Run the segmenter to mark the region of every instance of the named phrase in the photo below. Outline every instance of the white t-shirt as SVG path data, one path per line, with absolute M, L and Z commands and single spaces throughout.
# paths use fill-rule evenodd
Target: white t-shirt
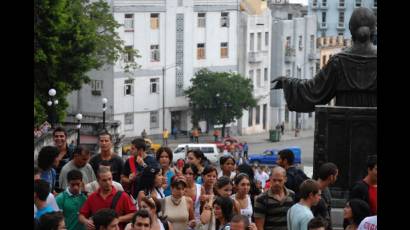
M 364 219 L 363 219 L 358 227 L 358 230 L 377 230 L 377 215 L 373 216 L 367 217 Z
M 299 204 L 301 203 L 296 203 L 288 210 L 287 215 L 287 222 L 288 230 L 306 230 L 308 225 L 309 221 L 314 218 L 312 211 L 306 206 Z
M 254 176 L 256 180 L 260 181 L 262 185 L 262 188 L 265 188 L 266 180 L 270 179 L 269 178 L 269 175 L 264 171 L 261 172 L 263 173 L 259 173 L 258 170 L 256 170 L 255 175 L 256 176 Z

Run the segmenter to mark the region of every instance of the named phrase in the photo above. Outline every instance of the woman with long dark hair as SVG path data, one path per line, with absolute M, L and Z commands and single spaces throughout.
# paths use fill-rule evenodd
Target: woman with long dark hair
M 189 164 L 185 164 L 182 170 L 182 173 L 186 180 L 187 184 L 186 188 L 185 189 L 185 196 L 191 197 L 192 200 L 194 204 L 194 211 L 195 219 L 199 221 L 200 211 L 200 205 L 201 185 L 196 183 L 195 182 L 195 181 L 198 176 L 198 170 L 194 164 L 188 163 Z
M 138 195 L 137 199 L 139 208 L 141 208 L 140 203 L 142 198 L 145 197 L 156 199 L 160 199 L 165 197 L 162 187 L 163 181 L 162 171 L 161 168 L 154 166 L 155 167 L 149 166 L 147 166 L 143 171 L 139 180 L 139 183 L 137 183 L 137 187 Z
M 218 179 L 215 184 L 214 188 L 214 192 L 215 196 L 226 197 L 231 197 L 232 194 L 233 184 L 229 177 L 223 176 L 219 178 Z M 239 203 L 232 198 L 231 198 L 233 202 L 233 210 L 235 214 L 240 214 L 240 212 Z
M 172 161 L 173 159 L 173 155 L 172 150 L 168 147 L 161 147 L 157 150 L 156 155 L 156 159 L 159 163 L 160 164 L 162 169 L 162 173 L 166 182 L 166 187 L 164 190 L 164 195 L 168 197 L 171 193 L 170 186 L 171 182 L 171 178 L 176 174 L 175 170 L 171 166 Z
M 210 165 L 209 161 L 201 150 L 197 149 L 192 149 L 187 151 L 187 163 L 191 163 L 195 165 L 198 169 L 198 174 L 201 175 L 206 166 Z M 197 179 L 197 183 L 202 184 L 203 181 L 201 177 L 198 177 Z
M 370 216 L 371 214 L 369 205 L 364 201 L 359 199 L 350 199 L 346 204 L 344 208 L 344 218 L 348 223 L 347 228 L 346 226 L 345 230 L 357 230 L 358 227 L 361 221 L 366 217 Z
M 249 176 L 250 184 L 250 192 L 249 192 L 252 204 L 252 207 L 254 207 L 254 198 L 261 193 L 261 190 L 257 188 L 256 184 L 256 180 L 254 178 L 254 172 L 252 168 L 249 164 L 242 164 L 238 166 L 237 170 L 237 174 L 242 173 L 244 173 L 248 175 Z
M 251 223 L 251 219 L 253 215 L 253 208 L 250 195 L 249 196 L 250 188 L 250 180 L 248 175 L 244 173 L 240 173 L 235 177 L 234 182 L 237 190 L 236 194 L 232 195 L 232 197 L 239 205 L 239 214 L 243 215 L 247 217 Z
M 209 201 L 205 204 L 203 213 L 201 215 L 201 220 L 197 228 L 199 230 L 223 230 L 228 229 L 229 224 L 233 216 L 233 202 L 231 198 L 227 197 L 223 197 L 217 196 L 214 201 Z
M 221 156 L 219 161 L 221 170 L 218 175 L 218 178 L 225 176 L 229 177 L 231 180 L 234 179 L 235 175 L 236 175 L 235 168 L 235 160 L 233 156 L 229 155 L 225 155 Z
M 216 181 L 217 175 L 217 169 L 212 166 L 206 166 L 203 171 L 202 174 L 202 176 L 204 183 L 202 184 L 201 191 L 200 199 L 201 203 L 201 207 L 203 206 L 205 202 L 209 201 L 214 194 L 214 186 Z

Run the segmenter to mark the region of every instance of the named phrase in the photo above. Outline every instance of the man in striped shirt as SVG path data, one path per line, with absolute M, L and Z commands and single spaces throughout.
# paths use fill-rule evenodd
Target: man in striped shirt
M 294 204 L 295 200 L 295 195 L 293 191 L 288 189 L 285 187 L 286 177 L 286 170 L 279 166 L 275 166 L 272 170 L 270 181 L 270 189 L 262 194 L 255 198 L 255 205 L 254 212 L 255 222 L 258 230 L 287 230 L 287 221 L 286 217 L 288 209 Z

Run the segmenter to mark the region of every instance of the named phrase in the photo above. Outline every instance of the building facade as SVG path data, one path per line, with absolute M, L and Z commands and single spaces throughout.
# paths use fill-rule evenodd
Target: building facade
M 184 95 L 184 90 L 190 86 L 190 80 L 202 67 L 214 71 L 238 72 L 243 76 L 251 78 L 254 86 L 253 96 L 258 99 L 258 105 L 249 111 L 245 110 L 242 118 L 230 125 L 233 134 L 248 134 L 268 131 L 272 126 L 270 110 L 271 28 L 271 14 L 265 1 L 257 0 L 186 0 L 182 1 L 176 0 L 129 1 L 118 0 L 111 2 L 114 18 L 122 25 L 118 31 L 126 46 L 137 49 L 142 57 L 135 60 L 141 67 L 132 73 L 126 73 L 122 70 L 129 58 L 126 54 L 114 65 L 90 73 L 91 80 L 90 84 L 84 85 L 80 91 L 74 92 L 67 97 L 70 103 L 68 112 L 73 114 L 80 112 L 86 115 L 98 117 L 102 115 L 102 98 L 108 98 L 107 119 L 117 120 L 121 122 L 119 132 L 128 136 L 138 136 L 144 128 L 149 135 L 161 133 L 164 127 L 171 131 L 175 126 L 180 132 L 189 131 L 192 127 L 188 100 Z M 201 128 L 207 127 L 200 121 Z
M 239 71 L 242 75 L 251 79 L 254 87 L 253 95 L 257 100 L 257 106 L 248 110 L 244 110 L 242 118 L 237 121 L 238 131 L 239 134 L 253 134 L 268 131 L 272 126 L 270 119 L 270 82 L 271 38 L 271 14 L 270 10 L 267 6 L 266 1 L 256 0 L 242 0 L 240 8 L 238 31 L 238 47 Z
M 342 36 L 345 38 L 352 38 L 349 30 L 349 21 L 352 13 L 355 8 L 360 7 L 366 7 L 373 10 L 377 17 L 377 0 L 308 0 L 308 15 L 316 15 L 317 19 L 317 37 L 338 36 Z
M 299 18 L 295 18 L 291 20 L 273 20 L 272 27 L 272 34 L 271 41 L 272 45 L 271 52 L 271 80 L 281 76 L 293 77 L 301 79 L 311 79 L 316 74 L 316 64 L 319 58 L 316 51 L 316 18 L 313 14 Z M 298 113 L 288 111 L 282 90 L 271 90 L 271 117 L 272 123 L 276 125 L 285 122 L 286 129 L 293 129 L 297 128 L 306 129 L 312 129 L 314 126 L 314 113 Z

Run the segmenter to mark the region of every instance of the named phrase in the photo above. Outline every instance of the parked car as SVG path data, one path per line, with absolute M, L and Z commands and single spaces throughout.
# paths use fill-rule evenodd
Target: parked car
M 221 155 L 217 148 L 216 144 L 196 144 L 190 143 L 188 144 L 179 144 L 175 150 L 173 152 L 173 161 L 175 164 L 178 159 L 186 159 L 186 147 L 188 146 L 189 149 L 197 149 L 201 150 L 211 163 L 216 164 L 219 162 L 219 159 Z
M 271 149 L 267 149 L 261 154 L 256 154 L 250 153 L 249 156 L 249 160 L 250 164 L 258 164 L 256 165 L 263 164 L 272 165 L 276 164 L 276 162 L 278 158 L 278 152 L 283 149 L 278 149 L 273 148 Z M 301 164 L 301 151 L 300 147 L 293 146 L 291 147 L 283 148 L 286 149 L 290 149 L 294 154 L 295 155 L 294 164 Z

